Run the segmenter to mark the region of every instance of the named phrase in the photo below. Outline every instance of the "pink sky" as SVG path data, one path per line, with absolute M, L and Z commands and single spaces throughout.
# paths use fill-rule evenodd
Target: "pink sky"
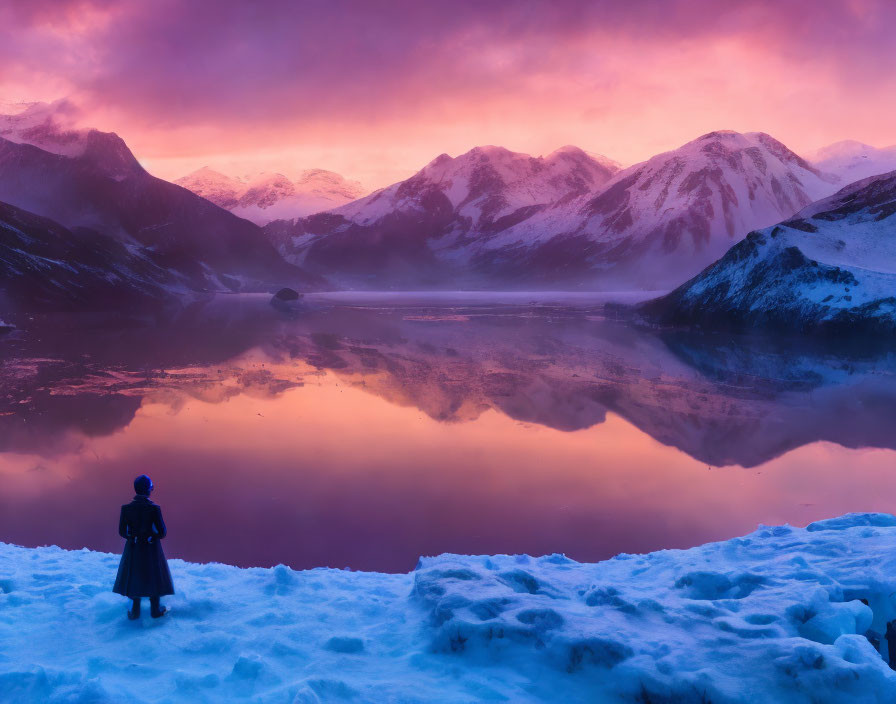
M 403 178 L 443 151 L 455 155 L 479 144 L 497 144 L 538 155 L 570 143 L 629 164 L 674 147 L 712 129 L 763 130 L 803 153 L 846 137 L 885 147 L 896 142 L 896 55 L 891 34 L 896 22 L 896 4 L 888 0 L 623 0 L 497 0 L 442 3 L 405 0 L 298 0 L 179 2 L 164 0 L 8 0 L 0 5 L 0 101 L 9 102 L 68 98 L 83 109 L 83 123 L 120 133 L 149 170 L 173 179 L 203 165 L 294 171 L 313 167 L 328 168 L 375 187 Z

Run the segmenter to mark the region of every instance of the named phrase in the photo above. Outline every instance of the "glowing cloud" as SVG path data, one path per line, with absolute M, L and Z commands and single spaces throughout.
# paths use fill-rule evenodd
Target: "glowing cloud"
M 423 3 L 406 0 L 271 0 L 265 3 L 114 0 L 13 0 L 0 7 L 0 95 L 7 100 L 48 100 L 69 95 L 91 124 L 119 132 L 152 170 L 170 179 L 200 165 L 239 161 L 326 167 L 378 186 L 406 175 L 440 152 L 459 153 L 477 144 L 492 143 L 539 154 L 570 142 L 629 163 L 688 141 L 699 133 L 721 128 L 767 131 L 800 151 L 848 137 L 884 146 L 896 141 L 891 119 L 896 103 L 896 60 L 890 29 L 896 25 L 896 5 L 886 0 L 800 0 L 717 2 L 710 0 L 584 0 Z

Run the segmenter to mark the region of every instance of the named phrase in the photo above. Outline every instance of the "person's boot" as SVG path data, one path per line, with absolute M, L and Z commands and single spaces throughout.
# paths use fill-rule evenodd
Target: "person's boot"
M 159 618 L 165 615 L 168 611 L 167 607 L 161 605 L 159 597 L 155 597 L 150 599 L 151 609 L 151 614 L 152 618 Z
M 129 620 L 135 620 L 140 618 L 141 604 L 141 598 L 132 598 L 132 608 L 126 612 Z

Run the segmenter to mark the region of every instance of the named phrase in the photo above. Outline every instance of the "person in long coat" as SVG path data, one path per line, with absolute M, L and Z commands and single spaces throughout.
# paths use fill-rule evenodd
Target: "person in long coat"
M 174 593 L 171 576 L 161 544 L 167 533 L 160 507 L 149 499 L 153 486 L 151 479 L 143 474 L 134 480 L 135 497 L 130 503 L 122 506 L 119 523 L 119 533 L 126 541 L 113 589 L 117 593 L 132 599 L 133 604 L 127 616 L 132 620 L 139 618 L 142 597 L 149 597 L 152 618 L 162 617 L 168 609 L 160 604 L 160 597 Z

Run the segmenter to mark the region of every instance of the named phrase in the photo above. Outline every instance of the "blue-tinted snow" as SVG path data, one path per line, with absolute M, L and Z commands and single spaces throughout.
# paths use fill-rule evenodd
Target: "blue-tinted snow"
M 882 514 L 853 514 L 799 528 L 762 526 L 751 535 L 690 549 L 621 556 L 596 564 L 581 564 L 561 556 L 443 556 L 422 559 L 412 574 L 394 575 L 333 570 L 248 569 L 170 561 L 178 594 L 167 599 L 172 613 L 161 620 L 126 621 L 123 599 L 109 592 L 118 560 L 116 555 L 49 548 L 27 549 L 0 543 L 0 689 L 6 702 L 154 702 L 158 701 L 363 702 L 583 701 L 680 702 L 891 702 L 896 700 L 896 675 L 863 634 L 883 631 L 896 614 L 896 517 Z

